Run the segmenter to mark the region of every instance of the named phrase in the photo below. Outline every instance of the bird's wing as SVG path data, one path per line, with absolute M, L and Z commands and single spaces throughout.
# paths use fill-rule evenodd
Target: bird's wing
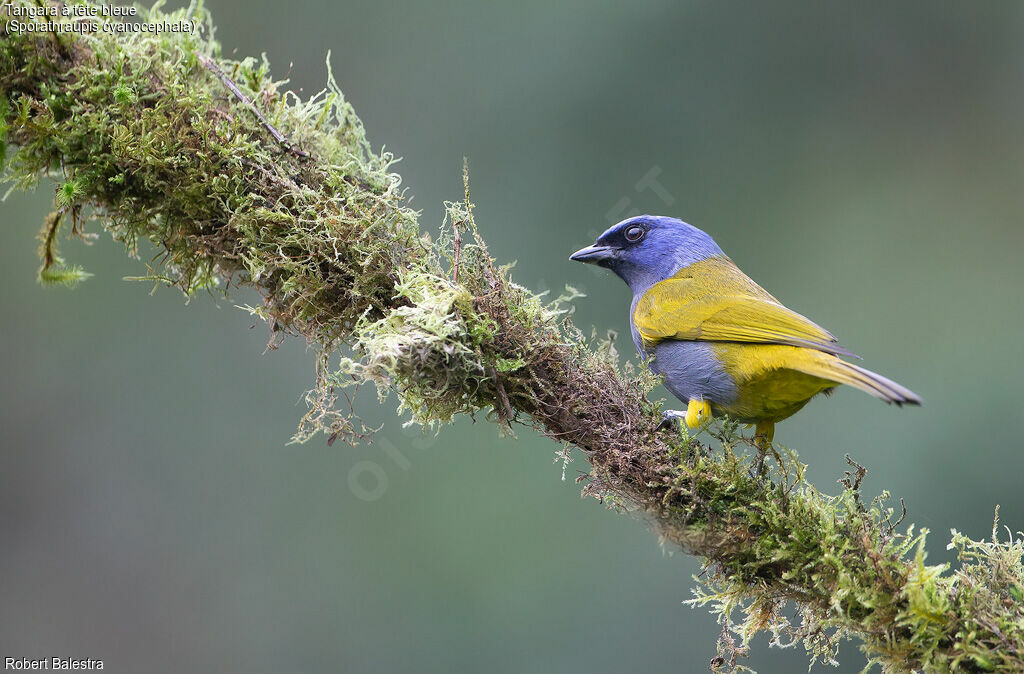
M 641 297 L 633 311 L 633 320 L 644 341 L 651 344 L 667 339 L 782 344 L 809 348 L 837 355 L 855 356 L 839 344 L 833 335 L 805 317 L 785 307 L 745 275 L 728 258 L 720 257 L 703 261 L 686 268 L 673 277 L 656 284 Z

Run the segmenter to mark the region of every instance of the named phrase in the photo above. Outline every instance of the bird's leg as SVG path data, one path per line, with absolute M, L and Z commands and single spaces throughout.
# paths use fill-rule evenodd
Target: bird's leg
M 756 474 L 759 475 L 762 473 L 765 457 L 771 446 L 774 435 L 774 422 L 770 421 L 762 421 L 757 423 L 755 427 L 754 444 L 758 451 L 758 457 L 756 465 Z
M 705 401 L 696 399 L 691 399 L 688 404 L 687 411 L 675 410 L 665 410 L 662 414 L 662 422 L 659 426 L 659 428 L 667 427 L 677 420 L 683 420 L 687 427 L 691 429 L 697 428 L 712 418 L 710 403 Z
M 691 399 L 688 404 L 684 419 L 688 428 L 696 428 L 712 418 L 712 414 L 711 407 L 709 403 L 703 400 Z

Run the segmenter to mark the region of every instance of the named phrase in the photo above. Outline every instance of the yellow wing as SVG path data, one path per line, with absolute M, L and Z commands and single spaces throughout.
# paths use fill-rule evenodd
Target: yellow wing
M 633 321 L 646 344 L 654 344 L 665 339 L 776 344 L 804 347 L 837 355 L 855 355 L 839 345 L 832 334 L 803 316 L 786 308 L 748 277 L 727 256 L 709 258 L 686 267 L 671 278 L 657 283 L 643 295 L 634 309 Z

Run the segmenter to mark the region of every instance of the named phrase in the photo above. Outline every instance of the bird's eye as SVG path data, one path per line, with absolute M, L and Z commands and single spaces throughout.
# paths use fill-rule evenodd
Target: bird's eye
M 631 242 L 636 242 L 643 238 L 645 231 L 642 227 L 634 226 L 629 228 L 625 231 L 624 235 L 627 240 Z

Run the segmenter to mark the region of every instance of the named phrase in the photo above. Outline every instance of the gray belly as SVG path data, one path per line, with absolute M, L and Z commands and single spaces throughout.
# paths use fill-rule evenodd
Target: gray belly
M 699 399 L 707 401 L 713 405 L 730 405 L 736 401 L 737 393 L 732 380 L 725 372 L 712 350 L 712 345 L 706 342 L 670 340 L 666 340 L 653 347 L 653 353 L 647 352 L 638 343 L 638 350 L 642 357 L 654 356 L 650 366 L 653 371 L 663 376 L 666 388 L 681 401 L 685 403 L 692 399 Z
M 666 388 L 684 404 L 693 398 L 707 401 L 714 407 L 718 405 L 730 405 L 736 401 L 737 393 L 734 383 L 724 370 L 708 342 L 668 340 L 658 343 L 651 351 L 645 350 L 640 335 L 630 320 L 631 335 L 638 352 L 643 359 L 653 356 L 650 366 L 653 371 L 663 376 Z M 637 302 L 638 295 L 633 301 L 630 311 L 630 319 Z
M 716 405 L 728 405 L 735 402 L 737 393 L 734 383 L 726 373 L 712 350 L 711 343 L 669 340 L 657 345 L 654 349 L 654 360 L 651 367 L 658 373 L 664 375 L 666 388 L 682 401 L 687 402 L 694 398 L 704 400 Z

